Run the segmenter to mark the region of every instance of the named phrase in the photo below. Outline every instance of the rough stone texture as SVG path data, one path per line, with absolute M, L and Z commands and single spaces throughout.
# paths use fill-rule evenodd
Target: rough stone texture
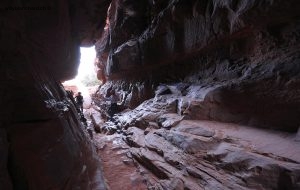
M 101 114 L 96 112 L 95 112 L 91 114 L 91 117 L 90 115 L 94 128 L 94 130 L 97 132 L 101 132 L 101 127 L 104 123 L 104 122 L 101 118 Z
M 158 125 L 164 128 L 169 129 L 173 127 L 179 123 L 183 118 L 184 117 L 180 116 L 176 113 L 171 113 L 173 114 L 164 114 L 158 117 L 160 118 L 157 118 L 157 121 Z
M 222 56 L 226 56 L 227 52 L 231 54 L 234 59 L 242 57 L 250 53 L 262 50 L 258 44 L 275 47 L 275 41 L 281 37 L 281 32 L 291 24 L 296 25 L 291 21 L 297 21 L 298 17 L 299 2 L 295 0 L 287 2 L 282 0 L 270 1 L 232 1 L 228 0 L 218 1 L 199 1 L 193 0 L 185 1 L 181 0 L 173 1 L 165 1 L 166 6 L 158 12 L 154 10 L 162 6 L 158 3 L 148 5 L 148 12 L 145 12 L 143 7 L 147 6 L 147 1 L 127 1 L 125 6 L 122 1 L 117 0 L 113 2 L 117 8 L 111 8 L 109 17 L 110 21 L 107 38 L 108 43 L 106 53 L 110 55 L 106 66 L 107 74 L 111 75 L 119 73 L 122 77 L 127 71 L 131 73 L 138 73 L 146 68 L 170 64 L 178 64 L 179 60 L 184 60 L 209 48 L 209 50 L 220 48 L 225 48 Z M 255 34 L 264 33 L 272 35 L 272 39 L 264 38 L 259 42 L 254 42 Z M 137 25 L 141 28 L 142 32 L 138 32 L 132 36 L 122 35 L 120 34 L 140 28 L 133 29 L 132 25 Z M 147 16 L 149 21 L 147 27 L 132 19 L 140 15 L 141 19 Z M 122 17 L 120 14 L 126 12 L 128 6 L 134 14 Z M 98 52 L 100 57 L 102 54 L 102 48 Z M 270 51 L 265 49 L 266 52 L 259 52 L 263 54 Z M 287 35 L 282 38 L 290 38 Z M 219 54 L 217 58 L 223 58 Z
M 102 39 L 97 42 L 96 47 L 102 73 L 108 80 L 115 79 L 133 79 L 140 81 L 151 78 L 154 82 L 183 80 L 188 83 L 199 84 L 199 90 L 189 94 L 197 99 L 190 102 L 182 102 L 184 106 L 190 106 L 185 114 L 192 119 L 204 119 L 240 123 L 260 127 L 271 128 L 294 132 L 298 129 L 299 125 L 300 104 L 299 99 L 299 63 L 300 3 L 296 0 L 287 1 L 281 0 L 255 0 L 251 1 L 239 0 L 218 0 L 214 1 L 198 0 L 152 1 L 125 1 L 117 0 L 112 3 L 109 13 L 107 28 L 102 35 Z M 173 85 L 166 85 L 163 92 L 157 93 L 171 93 L 175 94 Z M 133 96 L 135 100 L 139 96 Z M 180 89 L 177 93 L 185 89 Z
M 140 190 L 147 189 L 147 185 L 145 180 L 143 176 L 139 174 L 139 170 L 135 166 L 137 165 L 128 151 L 130 147 L 123 141 L 121 135 L 116 134 L 109 136 L 105 136 L 102 134 L 96 134 L 94 140 L 97 142 L 101 142 L 101 144 L 97 145 L 99 157 L 103 160 L 103 169 L 106 180 L 110 190 L 130 189 L 135 190 Z
M 110 133 L 123 132 L 130 143 L 136 145 L 130 151 L 136 161 L 156 176 L 148 178 L 148 188 L 166 189 L 299 189 L 299 143 L 295 134 L 281 133 L 232 125 L 234 130 L 224 124 L 199 121 L 190 123 L 185 120 L 214 120 L 296 132 L 299 127 L 300 99 L 299 95 L 300 79 L 299 55 L 300 7 L 298 0 L 212 0 L 134 1 L 130 0 L 94 1 L 43 1 L 32 0 L 28 1 L 1 1 L 0 94 L 0 147 L 1 189 L 106 189 L 99 162 L 85 131 L 80 123 L 76 112 L 59 83 L 74 76 L 78 65 L 79 45 L 92 45 L 96 40 L 98 76 L 102 81 L 110 80 L 99 89 L 100 95 L 106 95 L 108 88 L 116 88 L 125 94 L 121 106 L 132 109 L 116 116 L 116 123 L 108 122 L 104 128 Z M 176 129 L 177 119 L 170 130 L 156 129 L 164 125 L 158 118 L 176 114 L 183 120 Z M 47 6 L 48 10 L 5 10 L 9 6 Z M 167 81 L 174 82 L 164 86 L 154 94 L 154 86 Z M 140 128 L 131 131 L 130 127 Z M 144 137 L 145 141 L 135 137 Z
M 50 80 L 41 81 L 44 87 L 39 89 L 42 94 L 38 94 L 34 89 L 27 85 L 25 89 L 18 86 L 22 90 L 23 96 L 21 100 L 19 94 L 12 95 L 14 109 L 11 116 L 10 120 L 6 120 L 4 128 L 7 134 L 9 143 L 8 162 L 8 168 L 14 189 L 44 189 L 59 188 L 72 189 L 76 188 L 83 189 L 106 189 L 101 170 L 101 166 L 92 144 L 85 130 L 79 121 L 75 107 L 67 97 L 61 86 Z
M 145 101 L 143 107 L 147 104 L 147 109 L 141 111 L 140 106 L 133 110 L 124 112 L 115 117 L 125 141 L 131 148 L 129 150 L 134 160 L 139 163 L 138 168 L 143 167 L 155 177 L 141 172 L 148 184 L 148 189 L 211 189 L 284 189 L 295 190 L 299 188 L 300 180 L 300 156 L 299 141 L 295 138 L 295 134 L 256 128 L 229 123 L 225 123 L 199 120 L 191 120 L 184 118 L 178 123 L 171 128 L 147 128 L 145 131 L 132 125 L 128 125 L 125 123 L 132 120 L 130 118 L 147 119 L 148 123 L 155 123 L 158 117 L 154 117 L 156 114 L 156 107 L 162 106 L 159 96 L 157 96 L 149 101 Z M 163 117 L 167 120 L 173 120 L 174 116 L 174 109 L 164 112 Z M 167 95 L 159 95 L 163 97 Z
M 98 78 L 110 81 L 109 86 L 120 86 L 116 80 L 136 81 L 140 83 L 148 79 L 158 87 L 151 99 L 141 99 L 138 92 L 138 86 L 132 90 L 130 101 L 125 107 L 132 110 L 125 110 L 115 116 L 115 123 L 110 127 L 123 135 L 125 140 L 131 148 L 130 152 L 139 165 L 155 176 L 146 177 L 149 189 L 294 189 L 299 189 L 300 169 L 299 137 L 296 133 L 299 127 L 300 101 L 299 93 L 300 85 L 300 50 L 300 3 L 296 0 L 287 1 L 281 0 L 235 0 L 212 0 L 128 1 L 115 0 L 108 13 L 107 27 L 96 45 L 99 71 Z M 99 91 L 106 95 L 106 84 Z
M 130 81 L 125 81 L 119 80 L 117 81 L 110 81 L 101 86 L 97 92 L 93 95 L 93 99 L 96 104 L 100 107 L 103 107 L 108 106 L 102 101 L 104 96 L 105 97 L 109 97 L 110 96 L 110 92 L 113 88 L 114 89 L 119 97 L 120 101 L 119 102 L 120 108 L 119 112 L 126 108 L 133 109 L 139 105 L 145 100 L 152 98 L 154 95 L 155 84 L 148 80 L 142 82 Z
M 51 189 L 106 189 L 101 169 L 100 161 L 85 130 L 80 122 L 75 108 L 60 84 L 64 80 L 76 76 L 80 53 L 79 45 L 92 45 L 91 41 L 97 38 L 101 32 L 101 28 L 105 23 L 105 14 L 110 1 L 69 1 L 65 0 L 43 1 L 30 0 L 28 1 L 1 1 L 0 5 L 1 25 L 0 39 L 1 43 L 0 52 L 0 104 L 1 108 L 0 115 L 0 147 L 1 151 L 0 162 L 0 189 L 28 189 L 32 190 Z M 27 8 L 47 7 L 45 10 L 13 10 Z M 90 28 L 88 32 L 84 31 L 86 27 Z M 96 30 L 98 34 L 94 34 Z
M 137 121 L 143 120 L 148 122 L 151 121 L 156 121 L 159 117 L 160 116 L 166 113 L 175 113 L 176 111 L 176 106 L 177 98 L 171 95 L 163 95 L 165 96 L 161 96 L 150 99 L 145 101 L 136 108 L 127 112 L 124 113 L 126 114 L 121 114 L 121 124 L 126 127 L 133 126 L 135 125 Z
M 215 135 L 215 131 L 209 129 L 209 130 L 202 128 L 197 122 L 187 121 L 183 121 L 176 125 L 176 128 L 172 129 L 173 130 L 177 131 L 191 134 L 199 136 L 207 137 L 211 137 Z
M 113 127 L 118 128 L 117 132 L 124 135 L 123 140 L 131 147 L 129 151 L 135 161 L 139 163 L 138 168 L 144 168 L 147 172 L 140 172 L 147 182 L 148 189 L 237 189 L 286 189 L 295 190 L 300 188 L 300 152 L 297 134 L 265 129 L 260 129 L 248 126 L 204 120 L 197 115 L 203 115 L 202 110 L 206 111 L 201 105 L 208 93 L 217 89 L 218 85 L 179 83 L 175 84 L 158 86 L 155 97 L 145 101 L 133 110 L 125 110 L 114 117 L 115 121 Z
M 147 17 L 148 9 L 148 1 L 116 0 L 112 0 L 108 12 L 107 19 L 107 23 L 103 34 L 101 39 L 96 43 L 97 55 L 99 61 L 97 65 L 99 69 L 98 75 L 99 79 L 106 78 L 103 75 L 114 72 L 116 70 L 120 71 L 126 68 L 118 68 L 118 65 L 106 64 L 106 59 L 114 59 L 110 54 L 111 49 L 116 50 L 121 44 L 129 50 L 122 52 L 125 63 L 129 63 L 139 61 L 140 57 L 134 56 L 129 56 L 128 53 L 133 54 L 138 54 L 140 49 L 136 45 L 135 41 L 128 41 L 128 40 L 137 38 L 145 30 L 148 23 Z M 134 68 L 128 64 L 126 67 Z
M 132 147 L 144 147 L 145 145 L 145 141 L 143 137 L 144 135 L 144 130 L 142 130 L 138 128 L 134 127 L 131 127 L 126 131 L 125 135 L 126 133 L 126 143 Z

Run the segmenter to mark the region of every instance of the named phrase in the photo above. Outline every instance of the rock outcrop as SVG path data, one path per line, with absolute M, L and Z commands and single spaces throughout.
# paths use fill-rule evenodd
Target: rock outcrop
M 150 79 L 154 82 L 175 82 L 182 81 L 199 85 L 199 93 L 195 94 L 197 100 L 191 103 L 189 108 L 195 111 L 189 117 L 227 122 L 231 122 L 295 132 L 300 125 L 298 117 L 300 112 L 299 91 L 299 60 L 300 3 L 295 0 L 290 1 L 278 0 L 273 1 L 263 0 L 246 1 L 242 0 L 218 0 L 214 1 L 196 0 L 154 1 L 128 1 L 114 0 L 111 5 L 107 19 L 107 26 L 101 39 L 97 42 L 96 46 L 100 70 L 98 74 L 99 78 L 145 81 Z
M 0 104 L 1 108 L 0 115 L 0 189 L 6 190 L 15 189 L 28 189 L 32 190 L 51 189 L 107 189 L 104 181 L 100 162 L 93 145 L 83 126 L 79 121 L 76 109 L 59 82 L 72 78 L 76 75 L 80 56 L 79 45 L 92 45 L 101 33 L 105 23 L 106 11 L 109 5 L 110 1 L 91 1 L 87 2 L 79 0 L 73 1 L 38 1 L 30 0 L 28 1 L 1 1 L 0 5 L 1 25 L 0 39 L 1 43 L 0 52 Z
M 108 12 L 107 24 L 101 39 L 96 44 L 99 71 L 98 78 L 109 82 L 99 89 L 100 94 L 105 94 L 108 86 L 121 91 L 133 92 L 131 88 L 125 88 L 124 84 L 140 84 L 147 80 L 155 90 L 155 96 L 145 99 L 135 96 L 134 100 L 140 104 L 126 105 L 121 113 L 115 115 L 114 120 L 100 126 L 100 131 L 109 134 L 117 133 L 123 134 L 125 142 L 131 147 L 128 151 L 130 157 L 137 163 L 142 175 L 147 178 L 148 189 L 299 189 L 299 169 L 300 157 L 298 135 L 300 107 L 299 97 L 300 77 L 299 37 L 300 33 L 300 3 L 295 0 L 289 1 L 277 0 L 271 1 L 217 0 L 213 1 L 199 0 L 141 1 L 128 1 L 114 0 Z M 121 86 L 119 80 L 124 82 Z
M 98 73 L 99 80 L 109 81 L 99 89 L 95 99 L 104 95 L 112 88 L 117 89 L 123 96 L 120 113 L 113 122 L 98 123 L 98 130 L 110 134 L 117 132 L 123 135 L 130 148 L 130 154 L 146 176 L 149 189 L 299 189 L 299 134 L 295 136 L 300 124 L 300 65 L 300 3 L 296 0 L 185 0 L 137 1 L 129 0 L 69 1 L 65 0 L 43 1 L 30 0 L 26 1 L 4 1 L 0 3 L 1 44 L 0 51 L 0 142 L 0 189 L 106 189 L 99 159 L 86 131 L 80 122 L 75 109 L 60 83 L 75 76 L 79 59 L 79 47 L 96 44 Z M 276 132 L 259 128 L 269 128 L 286 132 Z M 240 124 L 225 124 L 221 122 Z
M 300 188 L 300 151 L 296 133 L 292 134 L 278 131 L 262 129 L 230 123 L 224 123 L 191 118 L 182 111 L 182 104 L 176 104 L 183 96 L 171 93 L 170 94 L 158 95 L 151 99 L 147 100 L 133 110 L 128 110 L 118 114 L 114 118 L 114 122 L 105 123 L 100 131 L 110 135 L 119 133 L 130 147 L 122 148 L 123 153 L 127 155 L 128 159 L 134 162 L 141 175 L 145 180 L 148 189 L 188 190 L 205 189 L 283 189 L 295 190 Z M 188 87 L 192 91 L 196 91 L 198 87 Z M 191 99 L 191 94 L 187 93 L 185 99 Z

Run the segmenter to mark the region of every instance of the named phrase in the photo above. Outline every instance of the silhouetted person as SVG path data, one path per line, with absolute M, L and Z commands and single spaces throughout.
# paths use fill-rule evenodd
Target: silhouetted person
M 83 95 L 82 97 L 81 92 L 78 92 L 78 93 L 75 98 L 77 106 L 78 106 L 80 111 L 83 113 Z

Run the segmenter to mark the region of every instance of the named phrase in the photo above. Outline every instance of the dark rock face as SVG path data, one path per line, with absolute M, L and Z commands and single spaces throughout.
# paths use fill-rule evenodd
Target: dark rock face
M 189 104 L 190 113 L 186 112 L 191 119 L 204 119 L 240 123 L 262 127 L 268 127 L 295 132 L 300 124 L 298 117 L 300 113 L 299 90 L 299 62 L 300 4 L 297 0 L 287 1 L 280 0 L 272 1 L 229 1 L 180 0 L 176 1 L 150 1 L 113 1 L 109 14 L 107 27 L 101 39 L 96 45 L 100 66 L 99 78 L 118 79 L 134 79 L 142 80 L 146 78 L 151 78 L 157 81 L 174 81 L 183 80 L 188 83 L 198 83 L 200 92 L 195 94 L 198 100 Z
M 77 71 L 79 56 L 79 45 L 91 45 L 93 40 L 101 33 L 101 29 L 105 23 L 105 16 L 109 1 L 88 2 L 82 1 L 32 1 L 1 1 L 0 13 L 1 17 L 1 28 L 0 36 L 1 40 L 0 55 L 0 104 L 1 108 L 0 115 L 0 189 L 37 189 L 107 189 L 102 174 L 100 163 L 92 144 L 85 130 L 79 120 L 74 106 L 59 82 L 74 77 Z M 84 28 L 89 26 L 89 32 Z M 27 10 L 32 9 L 42 9 L 40 10 Z
M 189 120 L 215 120 L 225 122 L 231 122 L 295 132 L 299 128 L 300 100 L 300 66 L 299 48 L 300 34 L 300 8 L 299 1 L 269 0 L 216 0 L 212 1 L 202 0 L 140 1 L 126 0 L 76 1 L 42 1 L 32 0 L 26 1 L 1 1 L 0 93 L 0 170 L 0 189 L 106 189 L 98 158 L 85 130 L 78 119 L 76 111 L 59 83 L 64 80 L 74 77 L 78 64 L 80 45 L 87 46 L 96 43 L 99 70 L 98 77 L 103 80 L 111 80 L 99 90 L 105 92 L 109 87 L 128 92 L 123 105 L 134 110 L 119 115 L 118 125 L 113 130 L 128 129 L 125 140 L 134 147 L 130 151 L 133 158 L 143 166 L 155 174 L 152 188 L 169 189 L 259 189 L 299 189 L 299 152 L 296 145 L 294 154 L 286 150 L 293 144 L 275 135 L 272 141 L 275 145 L 280 139 L 284 151 L 269 146 L 267 142 L 248 138 L 247 134 L 254 136 L 265 132 L 251 132 L 246 127 L 238 128 L 240 133 L 232 132 L 222 125 L 205 123 L 201 127 Z M 160 82 L 178 82 L 160 88 L 153 100 L 155 86 Z M 26 7 L 46 7 L 41 10 L 18 10 Z M 247 140 L 252 141 L 248 147 Z M 125 80 L 118 82 L 114 79 Z
M 98 52 L 101 57 L 104 53 L 109 53 L 109 58 L 106 67 L 108 76 L 119 74 L 120 78 L 127 71 L 131 73 L 135 70 L 136 74 L 141 70 L 160 67 L 166 64 L 178 64 L 182 61 L 186 62 L 187 59 L 195 56 L 202 58 L 198 54 L 207 54 L 208 50 L 212 52 L 218 51 L 216 58 L 223 59 L 230 56 L 231 59 L 238 59 L 250 56 L 256 53 L 264 54 L 275 47 L 276 41 L 281 40 L 286 41 L 290 36 L 282 33 L 290 33 L 293 31 L 287 31 L 291 24 L 294 31 L 296 29 L 294 21 L 298 20 L 299 15 L 298 10 L 300 4 L 296 1 L 287 2 L 278 0 L 273 2 L 267 1 L 192 1 L 169 1 L 165 7 L 160 9 L 161 4 L 148 4 L 148 12 L 144 11 L 143 5 L 148 3 L 145 1 L 130 1 L 124 6 L 122 1 L 114 1 L 118 10 L 111 8 L 110 15 L 114 14 L 115 17 L 109 16 L 109 25 L 105 35 L 103 37 L 106 43 L 107 50 L 103 53 L 104 49 L 99 46 Z M 149 21 L 147 26 L 139 24 L 134 20 L 130 20 L 127 25 L 122 23 L 127 23 L 128 17 L 133 18 L 138 17 L 142 18 L 146 17 Z M 131 7 L 131 11 L 136 14 L 124 16 L 118 16 L 119 12 L 123 13 L 127 10 L 126 6 Z M 141 31 L 131 36 L 121 34 L 134 29 Z M 212 62 L 205 66 L 210 66 L 216 63 Z M 138 27 L 131 27 L 138 24 Z M 294 36 L 293 40 L 298 37 Z M 278 43 L 282 45 L 285 43 Z
M 0 178 L 0 187 L 8 189 L 12 189 L 12 185 L 11 176 L 9 175 L 7 166 L 8 160 L 8 147 L 9 147 L 7 139 L 7 135 L 5 130 L 1 129 L 0 132 L 0 151 L 1 149 L 0 164 L 1 171 Z
M 97 41 L 96 47 L 99 60 L 98 66 L 100 71 L 97 76 L 107 73 L 112 74 L 124 70 L 123 65 L 125 63 L 136 62 L 140 62 L 141 60 L 139 56 L 140 52 L 139 53 L 140 49 L 137 45 L 136 41 L 132 40 L 140 36 L 142 32 L 146 29 L 148 21 L 147 15 L 149 6 L 146 0 L 141 1 L 125 0 L 112 0 L 108 11 L 107 20 L 107 24 L 105 28 L 101 40 Z M 123 53 L 123 60 L 116 59 L 116 58 L 112 56 L 113 52 L 121 45 L 125 48 Z M 106 66 L 106 60 L 112 60 Z M 132 54 L 135 54 L 135 56 L 128 56 Z M 133 67 L 127 64 L 127 67 Z M 124 63 L 119 63 L 121 61 Z M 102 73 L 103 69 L 105 71 Z
M 148 81 L 139 82 L 133 81 L 131 82 L 119 80 L 117 81 L 110 81 L 103 85 L 99 89 L 94 95 L 94 99 L 95 103 L 100 105 L 102 101 L 97 101 L 100 100 L 104 97 L 110 97 L 110 93 L 111 89 L 116 91 L 120 101 L 120 108 L 119 112 L 126 108 L 132 109 L 136 107 L 142 103 L 144 101 L 153 97 L 154 96 L 154 92 L 155 86 L 154 84 Z

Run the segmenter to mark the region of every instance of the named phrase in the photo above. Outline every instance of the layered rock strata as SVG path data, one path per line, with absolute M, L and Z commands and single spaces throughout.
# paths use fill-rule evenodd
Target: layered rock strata
M 194 118 L 193 114 L 197 114 L 197 111 L 189 112 L 191 105 L 180 103 L 183 99 L 192 102 L 197 101 L 192 97 L 196 92 L 200 92 L 197 86 L 189 86 L 184 96 L 175 92 L 184 92 L 174 86 L 170 88 L 173 92 L 162 91 L 165 87 L 159 86 L 155 97 L 145 101 L 133 110 L 126 110 L 114 116 L 114 120 L 101 125 L 99 131 L 109 135 L 119 133 L 130 147 L 123 149 L 129 159 L 133 161 L 144 179 L 148 189 L 188 190 L 205 189 L 284 189 L 296 190 L 300 188 L 300 155 L 299 142 L 296 133 L 289 133 L 263 129 L 229 123 L 224 123 Z
M 277 0 L 273 1 L 263 0 L 247 1 L 239 0 L 235 1 L 227 0 L 208 1 L 202 0 L 146 1 L 126 1 L 116 0 L 111 3 L 107 19 L 107 26 L 101 39 L 97 42 L 96 47 L 99 61 L 98 65 L 100 69 L 98 75 L 100 79 L 134 79 L 140 81 L 151 79 L 153 81 L 184 81 L 198 84 L 203 92 L 198 98 L 199 102 L 195 103 L 196 112 L 194 117 L 225 122 L 233 122 L 294 132 L 298 130 L 300 109 L 299 98 L 299 49 L 300 18 L 299 14 L 300 6 L 299 2 L 295 0 L 289 1 Z
M 115 1 L 111 4 L 115 6 L 109 10 L 106 30 L 96 45 L 99 70 L 98 75 L 99 79 L 111 81 L 102 87 L 102 94 L 106 94 L 108 86 L 123 91 L 131 92 L 130 88 L 125 88 L 116 81 L 121 79 L 137 83 L 148 81 L 156 88 L 155 96 L 143 102 L 135 108 L 127 106 L 131 110 L 125 110 L 115 116 L 113 121 L 99 124 L 99 131 L 108 134 L 120 133 L 124 136 L 124 140 L 130 147 L 128 156 L 136 162 L 141 173 L 147 180 L 148 189 L 299 189 L 299 146 L 296 133 L 299 127 L 300 102 L 299 91 L 299 64 L 300 4 L 296 1 L 206 1 L 202 0 L 150 1 Z M 144 19 L 145 23 L 136 27 L 136 19 Z M 137 29 L 130 37 L 125 32 Z M 145 5 L 147 11 L 141 11 Z M 159 85 L 162 81 L 166 85 Z
M 0 52 L 0 104 L 1 108 L 0 115 L 0 189 L 28 189 L 32 190 L 51 189 L 106 189 L 106 185 L 102 174 L 100 162 L 93 145 L 83 126 L 80 122 L 75 107 L 60 84 L 61 81 L 72 78 L 76 75 L 80 56 L 79 45 L 92 45 L 101 33 L 105 23 L 106 11 L 109 5 L 109 1 L 91 1 L 87 2 L 81 1 L 31 1 L 1 1 L 0 5 L 1 25 L 0 39 L 1 43 Z

